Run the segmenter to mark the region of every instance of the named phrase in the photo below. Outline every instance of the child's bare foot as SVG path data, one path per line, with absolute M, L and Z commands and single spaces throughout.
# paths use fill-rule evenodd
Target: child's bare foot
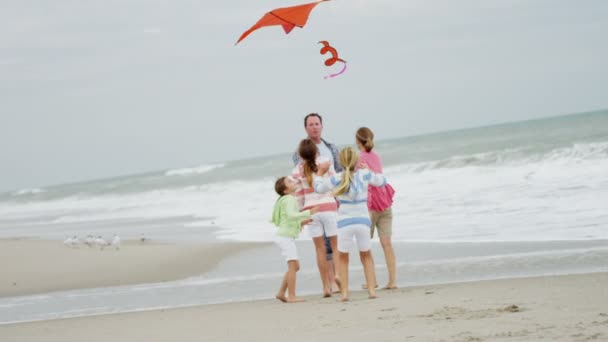
M 335 281 L 333 285 L 332 283 L 332 293 L 336 293 L 341 292 L 341 284 L 339 279 L 337 278 L 335 278 Z
M 332 293 L 330 292 L 324 292 L 323 297 L 326 298 L 331 297 L 332 295 Z
M 277 299 L 281 301 L 282 302 L 286 302 L 288 301 L 287 297 L 286 297 L 283 295 L 278 294 L 274 297 Z
M 293 298 L 290 297 L 286 299 L 287 303 L 294 303 L 303 302 L 306 301 L 302 298 L 297 297 L 293 297 Z
M 348 296 L 344 296 L 339 299 L 343 302 L 345 302 L 349 301 L 349 300 Z
M 362 284 L 362 289 L 367 290 L 368 288 L 367 284 Z M 378 286 L 376 283 L 375 288 L 378 288 Z
M 397 285 L 393 284 L 389 284 L 384 287 L 383 288 L 383 289 L 388 290 L 398 289 Z
M 368 298 L 370 299 L 374 299 L 378 298 L 376 294 L 369 294 Z

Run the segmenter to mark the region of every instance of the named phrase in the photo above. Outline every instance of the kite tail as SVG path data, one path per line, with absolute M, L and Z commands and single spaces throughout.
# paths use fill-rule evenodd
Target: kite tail
M 341 74 L 345 71 L 347 67 L 347 64 L 344 60 L 343 63 L 344 65 L 342 69 L 338 72 L 337 73 L 326 76 L 324 76 L 324 79 L 332 78 L 337 76 Z

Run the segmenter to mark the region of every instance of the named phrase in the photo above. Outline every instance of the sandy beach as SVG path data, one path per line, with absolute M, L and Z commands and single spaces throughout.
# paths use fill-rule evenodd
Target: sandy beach
M 351 302 L 341 303 L 337 296 L 322 299 L 319 294 L 305 296 L 305 303 L 285 304 L 275 300 L 258 300 L 110 314 L 0 325 L 0 341 L 81 341 L 84 335 L 89 341 L 243 341 L 256 340 L 279 341 L 288 336 L 290 341 L 331 341 L 347 339 L 353 341 L 527 341 L 545 339 L 568 341 L 608 340 L 608 272 L 570 275 L 521 278 L 406 287 L 395 290 L 379 290 L 379 299 L 369 300 L 365 292 L 353 291 Z M 77 248 L 66 247 L 61 242 L 14 238 L 0 240 L 0 266 L 3 272 L 0 287 L 0 295 L 4 297 L 48 293 L 55 291 L 170 281 L 204 274 L 210 271 L 223 260 L 245 250 L 250 257 L 257 247 L 268 247 L 268 243 L 208 243 L 177 244 L 153 242 L 124 241 L 120 250 L 92 248 L 82 245 Z M 268 288 L 268 296 L 272 296 L 276 288 Z M 225 291 L 238 289 L 230 284 Z M 355 282 L 351 288 L 355 290 L 359 284 Z
M 88 341 L 248 341 L 254 340 L 273 341 L 334 341 L 339 340 L 362 341 L 529 341 L 544 339 L 568 341 L 608 340 L 608 273 L 509 279 L 405 288 L 379 292 L 379 299 L 369 300 L 363 292 L 355 292 L 350 302 L 340 303 L 336 297 L 324 299 L 309 295 L 304 303 L 286 304 L 271 300 L 201 306 L 168 310 L 161 310 L 26 323 L 0 326 L 0 341 L 81 341 L 85 336 Z
M 90 248 L 84 244 L 74 249 L 64 246 L 61 241 L 51 241 L 15 238 L 0 240 L 0 267 L 2 274 L 0 281 L 0 297 L 7 297 L 76 289 L 171 281 L 199 275 L 208 271 L 221 260 L 238 252 L 261 245 L 260 243 L 218 243 L 176 244 L 155 242 L 123 241 L 120 251 L 107 247 L 102 251 L 98 248 Z

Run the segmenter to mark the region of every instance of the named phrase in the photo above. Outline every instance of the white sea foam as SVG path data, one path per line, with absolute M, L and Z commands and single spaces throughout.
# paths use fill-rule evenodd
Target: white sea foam
M 15 196 L 21 196 L 26 195 L 37 194 L 46 192 L 46 190 L 42 188 L 25 188 L 27 189 L 22 189 L 12 192 L 12 195 Z
M 571 164 L 585 161 L 586 160 L 596 160 L 608 158 L 608 142 L 599 142 L 595 143 L 576 143 L 571 146 L 562 148 L 557 148 L 546 153 L 532 153 L 523 147 L 478 153 L 467 155 L 457 155 L 442 159 L 413 163 L 402 164 L 395 167 L 398 171 L 411 173 L 419 173 L 439 169 L 445 169 L 460 168 L 470 166 L 522 166 L 547 162 L 554 162 L 558 164 Z
M 394 205 L 394 240 L 399 241 L 499 241 L 608 239 L 608 213 L 605 208 L 608 201 L 608 143 L 576 144 L 569 148 L 556 149 L 540 157 L 529 158 L 526 163 L 518 162 L 463 164 L 458 167 L 425 167 L 422 171 L 409 163 L 386 167 L 385 173 L 397 192 Z M 85 236 L 91 232 L 88 223 L 109 222 L 116 220 L 152 220 L 182 217 L 192 217 L 191 221 L 185 223 L 179 234 L 189 235 L 213 224 L 217 238 L 250 241 L 270 241 L 276 229 L 269 222 L 272 208 L 277 197 L 273 189 L 273 177 L 244 181 L 227 181 L 175 189 L 156 190 L 130 194 L 83 197 L 76 196 L 55 200 L 23 203 L 13 202 L 0 202 L 0 217 L 7 220 L 22 220 L 28 223 L 28 235 L 57 238 L 73 235 Z M 0 235 L 9 236 L 22 235 L 23 231 L 17 223 L 3 227 L 0 223 Z M 137 236 L 141 233 L 151 236 L 146 230 L 129 232 Z M 120 231 L 112 231 L 126 237 L 130 234 Z M 174 230 L 165 229 L 164 234 L 170 235 Z M 299 239 L 309 239 L 305 231 Z M 49 231 L 49 224 L 57 227 Z
M 197 167 L 191 168 L 185 168 L 169 170 L 164 174 L 167 176 L 180 176 L 196 174 L 202 174 L 213 170 L 216 169 L 224 167 L 224 164 L 216 164 L 214 165 L 202 165 Z

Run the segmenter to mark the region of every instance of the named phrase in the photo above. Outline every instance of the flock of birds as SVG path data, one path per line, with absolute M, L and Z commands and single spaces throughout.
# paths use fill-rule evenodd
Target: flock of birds
M 85 239 L 81 239 L 76 235 L 67 238 L 63 243 L 66 247 L 77 248 L 81 245 L 85 245 L 92 249 L 94 247 L 99 249 L 103 251 L 105 247 L 116 249 L 114 250 L 119 250 L 121 245 L 121 239 L 116 233 L 110 241 L 105 239 L 100 235 L 96 237 L 89 234 Z M 143 244 L 149 240 L 142 233 L 138 241 Z

